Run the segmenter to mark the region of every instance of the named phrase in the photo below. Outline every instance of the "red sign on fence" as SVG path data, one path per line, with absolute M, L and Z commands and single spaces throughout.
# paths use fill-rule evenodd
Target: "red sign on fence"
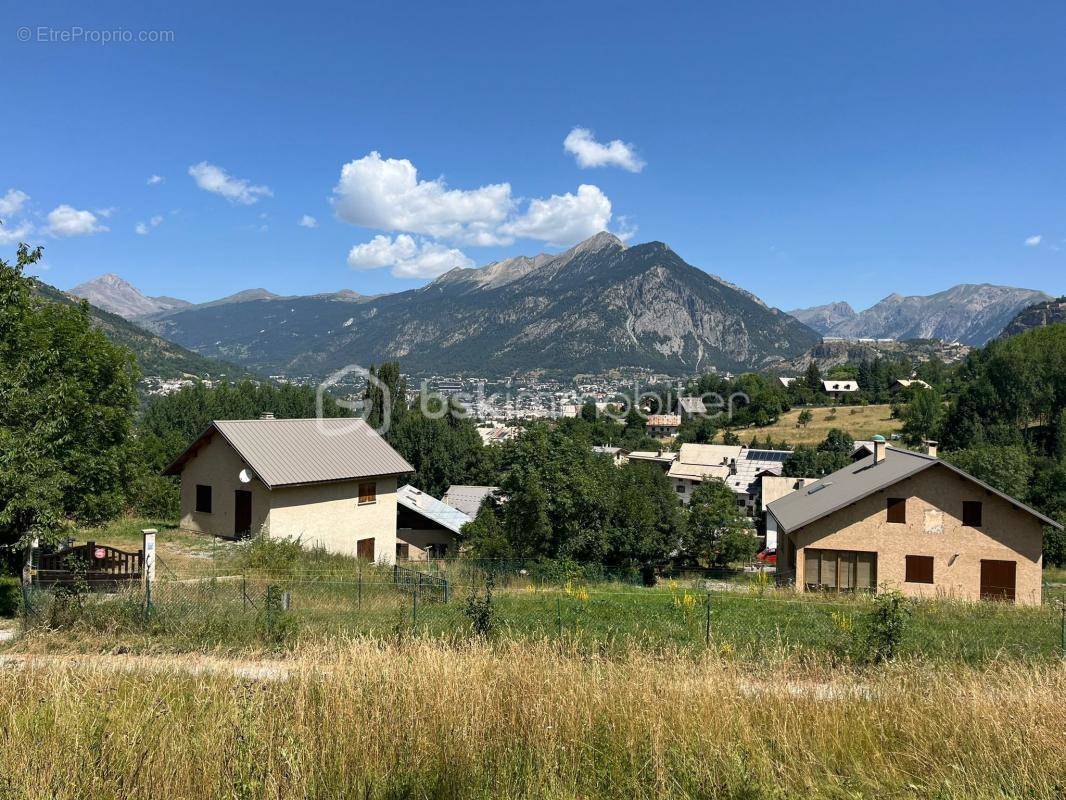
M 94 551 L 94 559 L 104 559 L 106 555 L 106 550 L 102 547 L 97 547 Z

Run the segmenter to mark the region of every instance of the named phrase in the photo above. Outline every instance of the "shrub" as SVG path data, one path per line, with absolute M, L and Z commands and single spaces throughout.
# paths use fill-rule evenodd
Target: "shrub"
M 475 592 L 468 597 L 463 608 L 464 615 L 470 620 L 475 634 L 484 637 L 489 637 L 493 631 L 494 623 L 494 610 L 492 594 L 493 582 L 491 574 L 486 580 L 484 597 Z
M 862 648 L 862 660 L 879 663 L 893 659 L 898 652 L 903 640 L 911 612 L 910 603 L 898 590 L 880 592 L 874 598 L 874 608 L 866 617 L 860 633 Z

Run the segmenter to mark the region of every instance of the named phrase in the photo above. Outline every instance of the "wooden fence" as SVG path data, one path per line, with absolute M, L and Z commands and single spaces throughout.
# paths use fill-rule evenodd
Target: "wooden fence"
M 39 555 L 33 577 L 34 584 L 44 588 L 56 586 L 71 586 L 83 582 L 90 590 L 110 591 L 123 585 L 143 579 L 144 551 L 128 552 L 112 547 L 88 542 L 81 545 L 72 545 L 51 553 L 43 553 Z

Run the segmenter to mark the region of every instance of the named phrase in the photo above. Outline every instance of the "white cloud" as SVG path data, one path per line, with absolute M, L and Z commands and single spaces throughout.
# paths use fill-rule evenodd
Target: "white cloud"
M 631 172 L 640 172 L 646 164 L 637 154 L 634 145 L 617 139 L 604 144 L 596 141 L 593 132 L 586 128 L 574 127 L 564 140 L 564 150 L 574 156 L 579 166 L 585 168 L 608 166 L 616 166 Z
M 138 222 L 135 228 L 135 232 L 140 235 L 146 235 L 150 232 L 150 228 L 158 227 L 164 220 L 163 215 L 154 215 L 149 219 L 148 223 Z
M 108 231 L 107 227 L 99 224 L 97 217 L 93 212 L 86 210 L 78 210 L 67 204 L 61 204 L 48 214 L 47 220 L 49 232 L 56 236 L 65 237 L 93 234 Z
M 1025 246 L 1033 247 L 1037 246 L 1041 243 L 1042 239 L 1042 235 L 1034 235 L 1025 239 Z
M 189 167 L 188 174 L 193 177 L 199 188 L 222 196 L 231 202 L 248 205 L 253 204 L 263 197 L 273 197 L 272 191 L 266 185 L 253 185 L 247 180 L 231 176 L 222 168 L 204 161 Z
M 355 269 L 373 269 L 390 266 L 393 275 L 399 277 L 430 278 L 440 275 L 456 267 L 473 267 L 475 262 L 459 250 L 434 242 L 417 242 L 410 235 L 400 234 L 393 239 L 383 235 L 377 235 L 369 242 L 354 246 L 348 254 L 348 264 Z
M 0 244 L 6 245 L 26 241 L 33 230 L 33 226 L 27 222 L 22 222 L 17 225 L 6 223 L 0 225 Z
M 156 174 L 152 174 L 147 180 L 147 185 L 151 186 L 161 184 L 165 182 L 165 178 Z
M 0 198 L 0 220 L 4 220 L 19 213 L 26 201 L 30 199 L 27 194 L 19 190 L 13 188 Z
M 513 236 L 543 240 L 551 245 L 564 246 L 572 245 L 606 229 L 612 214 L 611 202 L 599 188 L 593 185 L 581 184 L 576 194 L 553 195 L 547 200 L 536 199 L 531 200 L 526 212 L 502 229 Z
M 96 215 L 103 218 L 110 218 L 117 209 L 116 207 L 105 207 L 107 208 L 96 209 L 95 212 Z
M 297 224 L 300 226 L 307 228 L 314 228 L 318 227 L 318 223 L 315 217 L 304 213 Z
M 339 182 L 334 188 L 333 204 L 339 218 L 357 226 L 374 229 L 424 234 L 470 244 L 484 245 L 506 243 L 495 232 L 495 228 L 507 218 L 514 206 L 509 183 L 492 184 L 469 190 L 448 189 L 443 179 L 419 180 L 416 167 L 407 159 L 383 159 L 376 150 L 368 155 L 343 165 Z

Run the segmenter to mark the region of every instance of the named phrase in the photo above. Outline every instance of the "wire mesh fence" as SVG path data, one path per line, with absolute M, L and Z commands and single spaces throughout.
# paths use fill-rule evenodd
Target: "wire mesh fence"
M 766 579 L 726 590 L 703 581 L 666 581 L 653 588 L 613 581 L 539 582 L 512 576 L 500 586 L 492 573 L 475 583 L 446 582 L 441 571 L 412 577 L 410 568 L 376 568 L 343 576 L 337 573 L 168 575 L 153 582 L 30 590 L 25 601 L 27 627 L 80 629 L 111 635 L 156 637 L 180 646 L 245 645 L 333 635 L 387 637 L 415 636 L 457 640 L 478 636 L 532 640 L 552 640 L 601 652 L 619 647 L 711 649 L 756 657 L 772 652 L 820 652 L 853 659 L 876 605 L 872 596 L 808 595 L 775 590 Z M 901 652 L 941 659 L 975 661 L 999 657 L 1042 659 L 1066 656 L 1066 609 L 1055 603 L 1023 608 L 1004 603 L 913 602 Z

